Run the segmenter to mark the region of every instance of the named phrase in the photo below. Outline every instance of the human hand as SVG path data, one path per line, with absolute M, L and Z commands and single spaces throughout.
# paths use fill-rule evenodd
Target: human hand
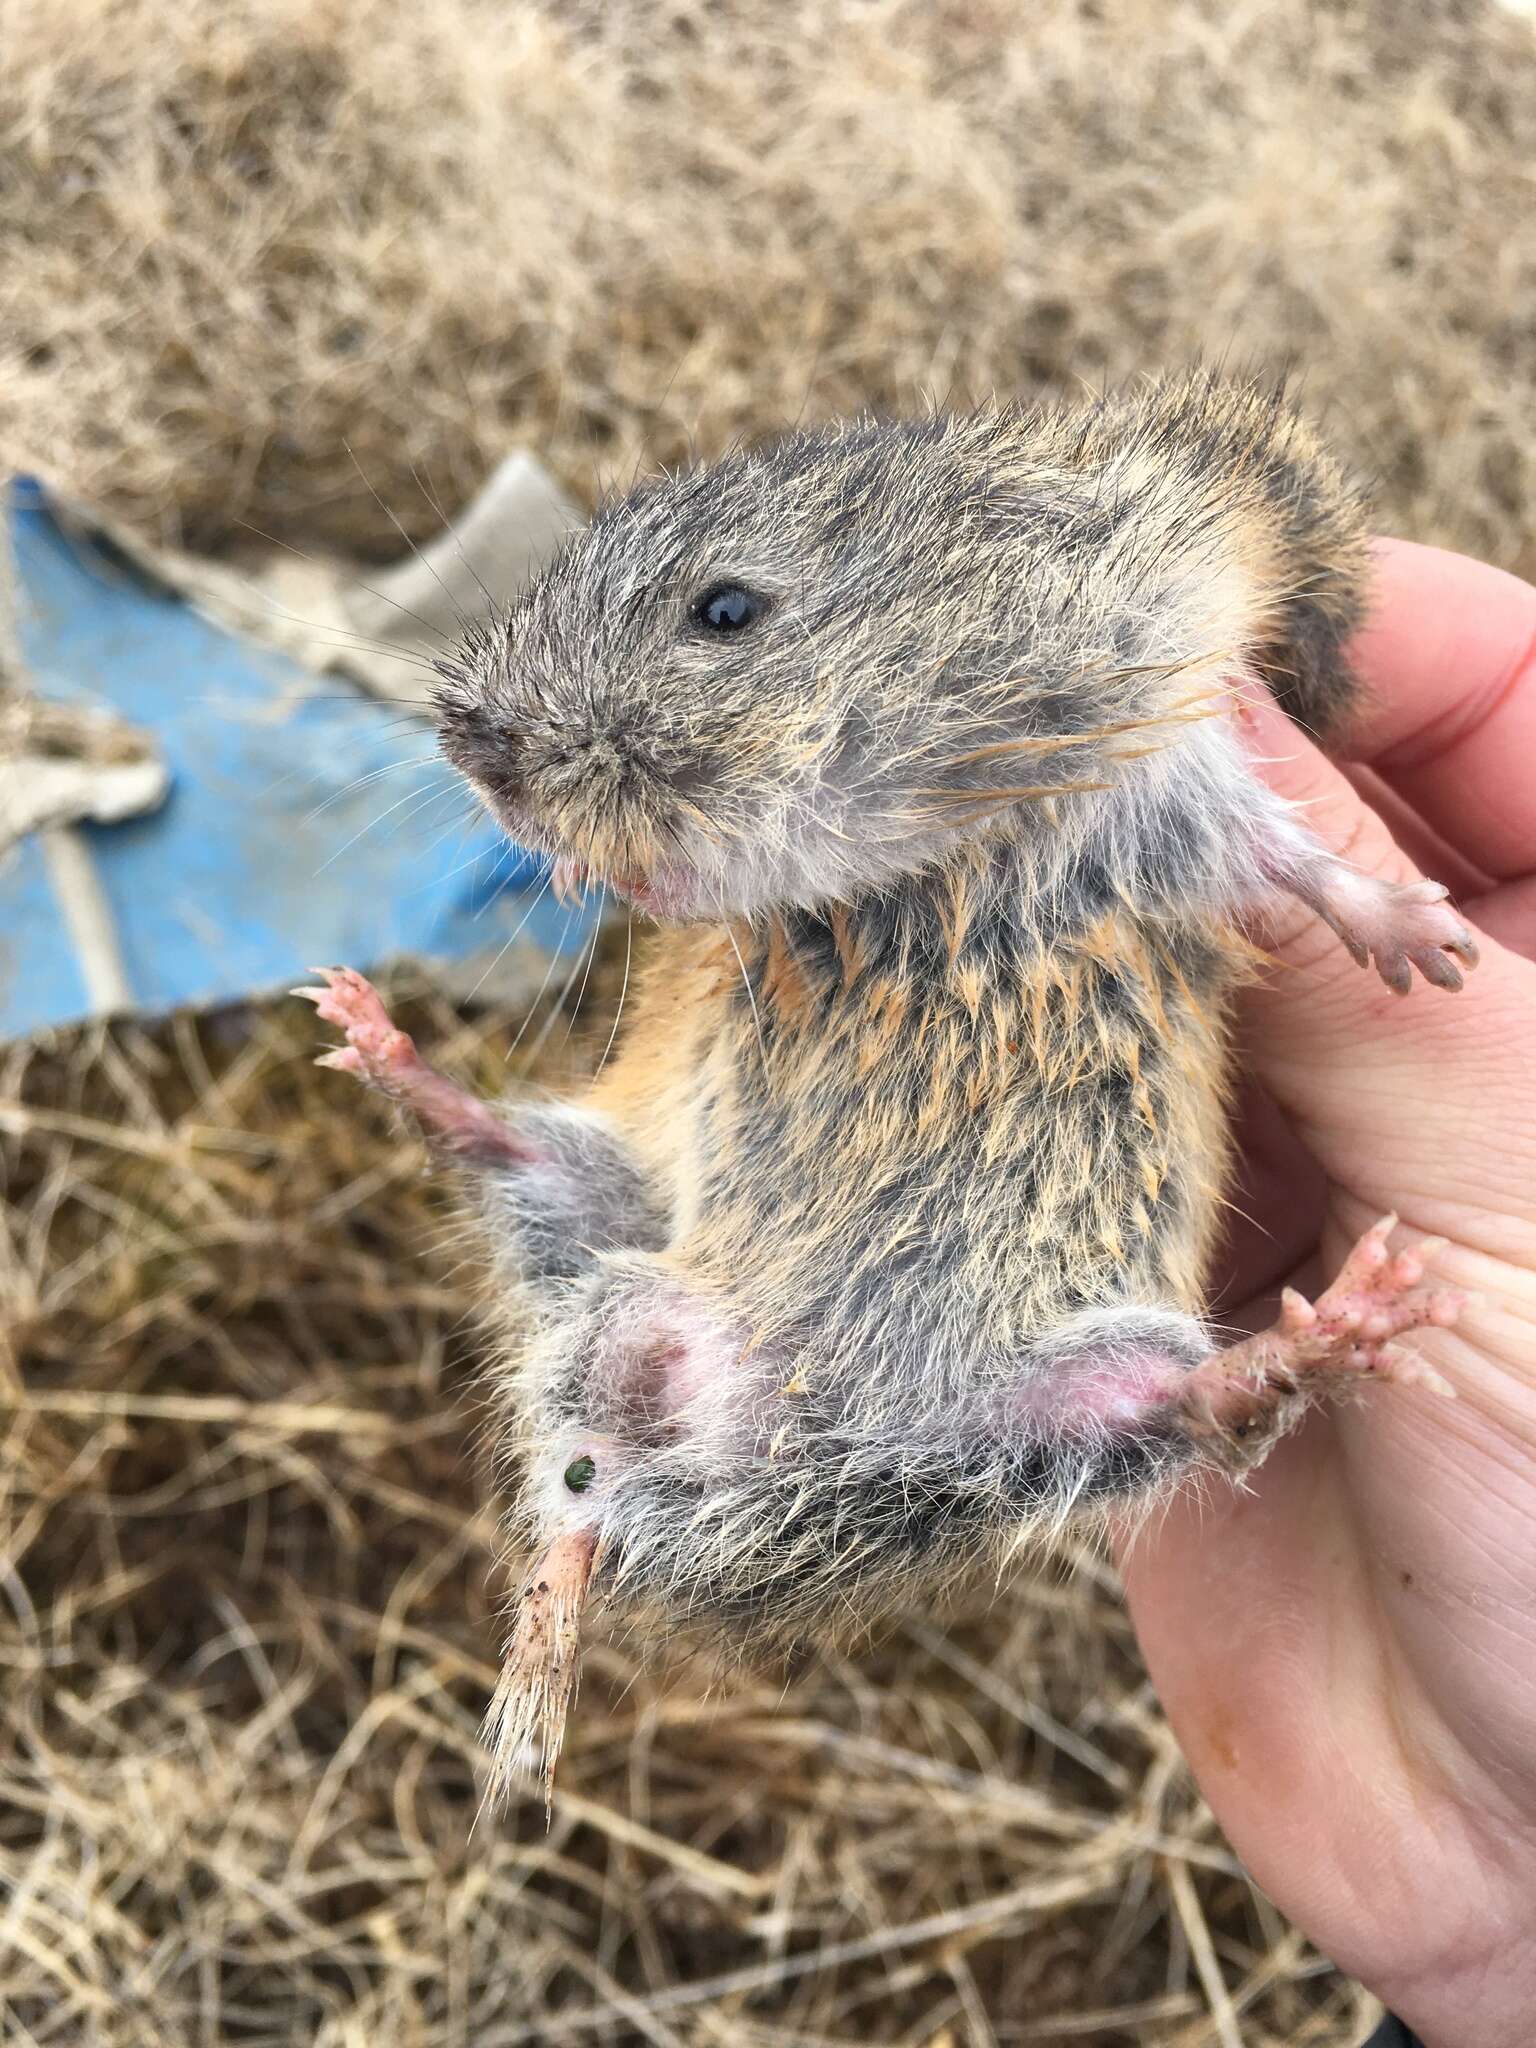
M 1264 1326 L 1282 1281 L 1314 1294 L 1369 1223 L 1395 1209 L 1405 1238 L 1444 1236 L 1428 1279 L 1476 1294 L 1457 1327 L 1409 1339 L 1454 1386 L 1457 1401 L 1386 1387 L 1310 1419 L 1242 1490 L 1187 1498 L 1121 1548 L 1131 1608 L 1153 1678 L 1202 1788 L 1253 1877 L 1328 1955 L 1367 1984 L 1433 2048 L 1529 2048 L 1536 2026 L 1536 588 L 1439 550 L 1388 541 L 1378 548 L 1378 611 L 1355 651 L 1372 703 L 1349 738 L 1347 777 L 1267 707 L 1248 732 L 1267 781 L 1298 802 L 1323 840 L 1362 869 L 1400 880 L 1422 872 L 1446 883 L 1487 944 L 1465 991 L 1450 998 L 1421 987 L 1403 1001 L 1354 967 L 1331 933 L 1298 911 L 1268 942 L 1284 966 L 1244 1000 L 1240 1180 L 1219 1315 L 1244 1329 Z

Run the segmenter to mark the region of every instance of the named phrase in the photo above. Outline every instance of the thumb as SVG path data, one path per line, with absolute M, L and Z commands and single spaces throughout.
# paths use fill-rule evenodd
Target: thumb
M 1446 1200 L 1485 1207 L 1504 1192 L 1490 1186 L 1490 1129 L 1530 1132 L 1527 1099 L 1536 981 L 1529 964 L 1479 934 L 1481 961 L 1460 992 L 1448 993 L 1418 980 L 1407 997 L 1394 995 L 1373 971 L 1360 969 L 1332 931 L 1301 903 L 1288 899 L 1272 913 L 1258 935 L 1272 963 L 1243 1002 L 1242 1036 L 1252 1070 L 1288 1116 L 1327 1175 L 1377 1213 L 1396 1208 L 1427 1224 Z M 1321 843 L 1359 871 L 1396 884 L 1421 879 L 1418 868 L 1347 779 L 1267 700 L 1244 711 L 1242 730 L 1256 773 L 1291 802 Z M 1529 1201 L 1533 1162 L 1528 1156 L 1509 1165 Z

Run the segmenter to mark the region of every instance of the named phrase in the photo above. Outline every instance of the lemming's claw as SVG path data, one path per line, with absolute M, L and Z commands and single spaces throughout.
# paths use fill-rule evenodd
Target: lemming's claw
M 314 1064 L 318 1067 L 349 1074 L 359 1078 L 365 1078 L 365 1070 L 361 1055 L 354 1047 L 349 1046 L 334 1049 L 315 1057 Z
M 543 1163 L 538 1149 L 521 1140 L 514 1125 L 489 1105 L 437 1072 L 422 1059 L 409 1035 L 395 1026 L 380 994 L 364 976 L 350 968 L 317 968 L 324 985 L 298 987 L 290 993 L 313 1003 L 321 1019 L 342 1028 L 347 1042 L 317 1055 L 315 1065 L 354 1077 L 375 1088 L 413 1114 L 436 1149 L 454 1159 L 517 1168 Z
M 358 971 L 345 967 L 311 969 L 323 977 L 324 986 L 300 986 L 289 993 L 313 1003 L 321 1019 L 344 1030 L 348 1045 L 317 1057 L 317 1064 L 361 1077 L 390 1092 L 395 1092 L 402 1078 L 420 1064 L 412 1040 L 395 1026 L 376 988 Z

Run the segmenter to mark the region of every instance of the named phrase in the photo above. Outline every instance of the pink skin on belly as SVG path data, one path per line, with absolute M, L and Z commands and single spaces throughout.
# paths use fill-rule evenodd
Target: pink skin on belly
M 992 1426 L 1068 1438 L 1084 1429 L 1122 1436 L 1173 1428 L 1206 1454 L 1238 1471 L 1254 1465 L 1311 1396 L 1373 1380 L 1450 1396 L 1453 1390 L 1427 1363 L 1392 1341 L 1416 1329 L 1450 1327 L 1466 1302 L 1459 1290 L 1423 1287 L 1425 1263 L 1441 1242 L 1427 1239 L 1394 1255 L 1386 1243 L 1396 1219 L 1388 1215 L 1366 1232 L 1315 1304 L 1287 1289 L 1274 1326 L 1212 1355 L 1193 1368 L 1153 1349 L 1099 1359 L 1089 1350 L 1020 1385 Z M 692 1424 L 708 1424 L 715 1433 L 728 1418 L 741 1345 L 700 1306 L 695 1313 L 674 1297 L 656 1311 L 654 1341 L 639 1343 L 653 1413 L 667 1417 L 685 1434 Z

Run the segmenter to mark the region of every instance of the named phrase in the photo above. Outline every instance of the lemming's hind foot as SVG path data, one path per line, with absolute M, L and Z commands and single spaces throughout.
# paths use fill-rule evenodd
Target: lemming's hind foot
M 1424 1262 L 1444 1241 L 1429 1238 L 1400 1253 L 1390 1253 L 1386 1241 L 1397 1219 L 1389 1215 L 1374 1225 L 1354 1247 L 1332 1285 L 1313 1303 L 1287 1288 L 1275 1326 L 1207 1359 L 1182 1381 L 1176 1400 L 1180 1424 L 1205 1453 L 1237 1473 L 1252 1469 L 1300 1416 L 1313 1394 L 1375 1379 L 1452 1396 L 1451 1386 L 1426 1363 L 1394 1345 L 1392 1339 L 1417 1328 L 1452 1326 L 1467 1300 L 1457 1289 L 1423 1288 Z
M 316 1057 L 318 1065 L 354 1075 L 412 1112 L 430 1138 L 456 1157 L 492 1164 L 529 1164 L 536 1156 L 491 1108 L 424 1062 L 409 1035 L 395 1027 L 378 992 L 364 976 L 349 968 L 319 969 L 324 985 L 296 988 L 290 993 L 313 1002 L 320 1017 L 345 1031 L 346 1045 Z
M 1430 880 L 1398 885 L 1358 873 L 1341 862 L 1330 862 L 1322 875 L 1305 891 L 1308 902 L 1342 939 L 1355 961 L 1364 968 L 1373 960 L 1382 979 L 1395 993 L 1407 995 L 1412 988 L 1414 967 L 1433 985 L 1453 991 L 1463 986 L 1462 967 L 1475 967 L 1479 956 L 1471 931 L 1448 901 L 1445 886 Z

